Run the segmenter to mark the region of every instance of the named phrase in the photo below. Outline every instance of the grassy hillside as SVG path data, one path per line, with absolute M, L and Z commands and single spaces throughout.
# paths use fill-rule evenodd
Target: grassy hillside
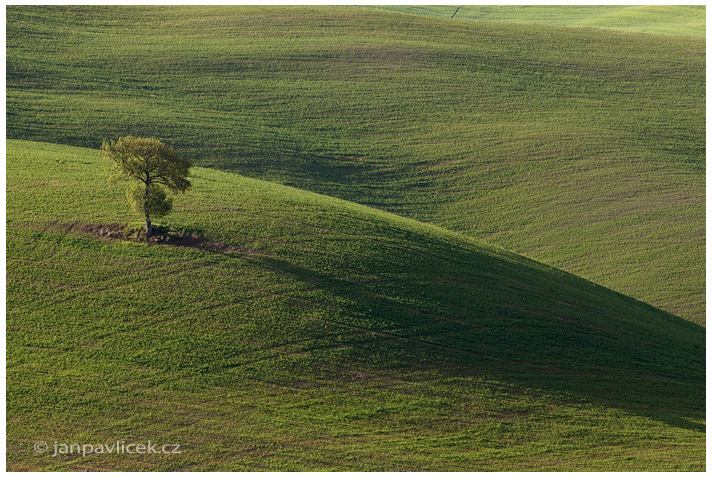
M 549 5 L 525 6 L 519 5 L 507 6 L 503 5 L 495 6 L 472 5 L 458 6 L 368 6 L 374 8 L 397 12 L 434 16 L 446 18 L 547 25 L 565 27 L 579 27 L 621 30 L 625 31 L 698 37 L 705 38 L 706 14 L 705 5 Z
M 103 140 L 127 134 L 161 137 L 204 166 L 217 167 L 354 201 L 468 234 L 566 270 L 699 323 L 704 323 L 704 223 L 705 39 L 480 22 L 461 22 L 358 8 L 294 7 L 12 7 L 7 8 L 7 137 L 95 147 Z
M 705 465 L 704 400 L 704 328 L 563 272 L 445 230 L 344 201 L 210 169 L 194 168 L 194 189 L 176 199 L 176 211 L 163 224 L 197 236 L 191 245 L 145 244 L 91 234 L 110 224 L 130 224 L 140 219 L 128 212 L 121 184 L 107 186 L 97 150 L 10 140 L 7 149 L 7 460 L 9 469 L 82 470 L 132 469 L 173 470 L 572 470 L 703 470 Z M 178 455 L 100 455 L 53 457 L 32 452 L 34 442 L 108 443 L 119 439 L 130 442 L 179 443 L 184 451 Z

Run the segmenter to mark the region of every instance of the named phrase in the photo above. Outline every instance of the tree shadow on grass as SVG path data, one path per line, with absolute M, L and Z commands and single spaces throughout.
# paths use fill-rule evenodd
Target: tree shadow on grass
M 300 303 L 300 309 L 316 322 L 337 334 L 353 338 L 340 343 L 339 358 L 328 354 L 336 348 L 322 345 L 309 349 L 311 329 L 304 327 L 306 348 L 323 359 L 322 373 L 346 380 L 355 365 L 395 374 L 405 373 L 444 379 L 477 376 L 509 383 L 517 393 L 565 396 L 595 404 L 609 406 L 695 432 L 705 432 L 705 426 L 695 421 L 705 416 L 705 333 L 704 328 L 572 275 L 519 258 L 483 252 L 401 231 L 409 248 L 371 238 L 362 240 L 377 253 L 369 256 L 335 257 L 325 250 L 317 256 L 286 258 L 205 238 L 199 230 L 176 232 L 161 230 L 167 245 L 200 249 L 251 264 L 269 274 L 288 277 L 303 284 L 306 290 L 318 291 L 319 300 L 295 294 L 285 299 Z M 57 227 L 111 239 L 121 239 L 122 225 L 53 225 Z M 291 369 L 284 375 L 299 383 L 309 383 L 313 369 L 303 376 Z
M 450 266 L 439 269 L 430 261 L 424 262 L 414 254 L 411 264 L 385 264 L 392 271 L 375 283 L 341 279 L 333 274 L 277 257 L 228 253 L 274 273 L 287 275 L 309 284 L 311 288 L 350 306 L 329 310 L 327 322 L 341 330 L 383 338 L 370 345 L 362 341 L 347 351 L 352 363 L 397 372 L 422 370 L 427 378 L 440 373 L 444 378 L 473 376 L 490 377 L 510 384 L 522 393 L 560 394 L 596 404 L 617 408 L 679 428 L 704 433 L 705 426 L 693 420 L 703 418 L 705 406 L 705 371 L 704 328 L 612 291 L 560 271 L 497 259 L 487 254 L 474 255 L 468 250 L 469 265 L 462 267 L 448 261 Z M 469 297 L 443 279 L 460 277 Z M 409 294 L 418 292 L 419 303 L 430 305 L 431 309 L 408 305 Z M 384 264 L 363 264 L 365 268 L 383 269 Z M 487 274 L 472 273 L 479 265 L 487 268 Z M 405 270 L 407 279 L 400 281 L 392 279 Z M 409 281 L 420 285 L 411 291 Z M 448 300 L 459 305 L 448 308 Z

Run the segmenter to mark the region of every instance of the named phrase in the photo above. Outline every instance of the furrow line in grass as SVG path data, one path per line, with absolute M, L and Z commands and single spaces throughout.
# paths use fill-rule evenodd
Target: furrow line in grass
M 91 285 L 77 286 L 76 294 L 59 298 L 53 301 L 50 299 L 46 299 L 45 303 L 40 306 L 33 304 L 34 310 L 38 311 L 42 310 L 55 308 L 59 304 L 76 300 L 83 301 L 95 293 L 101 293 L 110 290 L 115 291 L 122 288 L 131 287 L 135 286 L 140 283 L 145 282 L 155 281 L 156 277 L 152 276 L 150 277 L 139 277 L 133 280 L 119 284 L 110 284 L 115 278 L 106 279 L 102 281 L 93 282 Z M 207 263 L 179 271 L 174 272 L 173 275 L 187 273 L 214 265 Z M 95 287 L 99 284 L 108 284 L 102 287 Z M 88 294 L 82 294 L 82 292 L 88 292 Z M 170 264 L 165 267 L 170 268 Z M 152 272 L 156 272 L 155 267 Z
M 392 333 L 349 324 L 346 324 L 328 319 L 311 316 L 309 317 L 314 320 L 321 321 L 365 332 L 378 334 L 390 337 L 399 340 L 407 341 L 442 348 L 480 358 L 484 358 L 498 360 L 502 360 L 488 354 L 482 354 L 461 349 L 459 349 L 411 337 L 407 337 Z
M 279 353 L 265 357 L 263 357 L 248 361 L 225 365 L 224 368 L 228 369 L 253 365 L 257 364 L 262 362 L 308 354 L 314 352 L 349 348 L 355 345 L 369 345 L 383 342 L 392 339 L 388 338 L 389 339 L 372 340 L 354 341 L 310 348 L 300 350 L 288 351 L 283 351 Z M 294 343 L 282 344 L 270 348 L 270 350 L 291 345 L 298 345 L 299 341 Z

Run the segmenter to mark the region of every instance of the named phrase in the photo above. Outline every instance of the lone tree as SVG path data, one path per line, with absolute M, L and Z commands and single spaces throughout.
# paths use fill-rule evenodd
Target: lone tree
M 178 156 L 174 149 L 153 138 L 139 138 L 128 136 L 119 138 L 116 142 L 103 142 L 101 148 L 102 155 L 113 162 L 110 170 L 111 174 L 110 179 L 137 180 L 141 182 L 127 190 L 127 198 L 136 211 L 144 214 L 147 239 L 152 236 L 153 230 L 150 217 L 163 217 L 172 210 L 172 200 L 167 196 L 165 188 L 175 192 L 185 192 L 192 184 L 186 179 L 193 162 Z

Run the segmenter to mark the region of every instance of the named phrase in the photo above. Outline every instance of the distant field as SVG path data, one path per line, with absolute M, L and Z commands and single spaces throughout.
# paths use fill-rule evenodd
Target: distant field
M 97 148 L 102 139 L 128 134 L 159 137 L 204 166 L 217 167 L 354 201 L 459 231 L 553 265 L 699 323 L 704 323 L 705 41 L 701 38 L 465 21 L 348 7 L 12 7 L 7 8 L 7 136 Z
M 634 32 L 705 37 L 706 17 L 705 6 L 676 5 L 672 6 L 652 5 L 594 5 L 516 6 L 499 5 L 495 6 L 466 5 L 464 6 L 371 6 L 367 8 L 375 8 L 396 12 L 460 19 L 547 25 L 565 27 L 578 27 L 612 29 Z
M 201 247 L 141 243 L 91 235 L 87 226 L 141 223 L 127 208 L 123 184 L 106 185 L 105 164 L 96 150 L 11 140 L 7 143 L 7 461 L 9 470 L 695 470 L 705 469 L 705 335 L 704 328 L 561 271 L 443 229 L 332 198 L 214 170 L 194 168 L 194 189 L 176 199 L 176 212 L 160 223 L 202 237 Z M 34 442 L 108 443 L 119 439 L 131 442 L 181 443 L 180 455 L 100 455 L 52 457 L 32 451 Z

